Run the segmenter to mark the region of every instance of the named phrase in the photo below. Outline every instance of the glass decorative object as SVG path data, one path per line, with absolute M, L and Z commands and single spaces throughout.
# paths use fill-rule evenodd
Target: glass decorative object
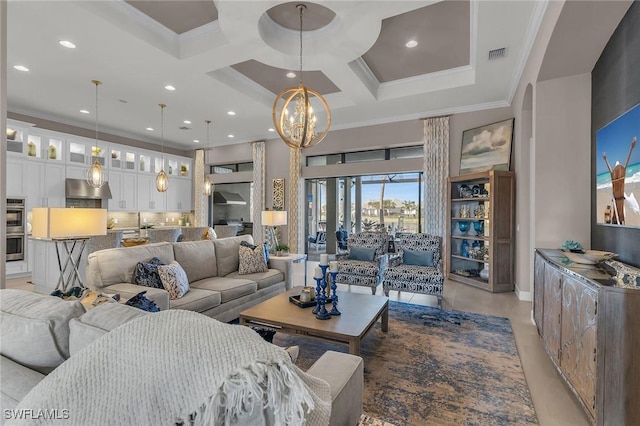
M 473 223 L 474 231 L 475 231 L 477 236 L 483 236 L 484 232 L 484 223 L 481 221 L 477 221 Z
M 469 225 L 470 225 L 468 221 L 459 221 L 458 224 L 459 229 L 462 234 L 466 235 L 466 234 L 469 229 Z

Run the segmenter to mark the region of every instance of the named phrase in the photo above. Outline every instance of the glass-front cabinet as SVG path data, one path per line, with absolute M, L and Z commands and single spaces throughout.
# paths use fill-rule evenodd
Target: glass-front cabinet
M 96 146 L 95 140 L 87 141 L 82 141 L 78 139 L 68 141 L 68 163 L 78 165 L 90 165 L 97 159 L 102 166 L 107 166 L 106 157 L 106 153 L 108 150 L 107 144 L 99 141 Z
M 514 233 L 514 202 L 515 188 L 512 171 L 490 171 L 449 178 L 447 240 L 447 278 L 495 292 L 513 291 L 513 265 L 515 240 Z
M 64 161 L 64 153 L 65 141 L 63 137 L 57 135 L 52 135 L 41 132 L 36 129 L 24 129 L 8 124 L 6 132 L 6 146 L 7 152 L 21 155 L 30 159 L 60 161 Z
M 110 168 L 115 169 L 120 169 L 132 171 L 136 171 L 136 162 L 137 154 L 134 152 L 117 146 L 113 146 L 110 151 Z

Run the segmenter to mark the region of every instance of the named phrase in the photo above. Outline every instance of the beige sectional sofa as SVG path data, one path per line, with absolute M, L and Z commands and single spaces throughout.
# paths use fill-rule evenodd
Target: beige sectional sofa
M 0 409 L 0 424 L 16 422 L 11 410 L 17 407 L 29 392 L 52 372 L 93 342 L 121 325 L 144 316 L 148 318 L 158 314 L 150 313 L 128 306 L 116 303 L 105 303 L 87 311 L 79 301 L 67 301 L 56 297 L 11 289 L 2 289 L 0 293 Z M 355 425 L 362 411 L 363 383 L 363 360 L 359 357 L 342 353 L 328 351 L 319 358 L 307 373 L 329 383 L 332 403 L 330 425 Z M 145 380 L 132 378 L 134 385 L 140 388 L 139 409 L 154 409 L 154 394 L 145 394 L 150 388 L 161 386 L 165 377 L 161 375 L 152 375 L 148 363 L 154 354 L 141 350 L 140 359 L 130 359 L 125 362 L 138 363 Z M 44 400 L 42 406 L 23 407 L 37 413 L 39 409 L 58 409 L 58 415 L 69 417 L 61 423 L 77 424 L 73 422 L 74 406 L 47 406 Z M 108 424 L 127 424 L 127 415 L 118 407 L 114 407 L 114 413 Z M 55 391 L 70 394 L 78 404 L 92 404 L 83 396 L 74 396 L 73 389 L 60 387 Z M 99 382 L 102 375 L 118 375 L 119 371 L 103 370 L 91 374 Z M 68 381 L 70 387 L 77 380 L 73 378 Z M 248 424 L 240 420 L 231 424 Z M 184 348 L 184 350 L 196 350 L 199 348 Z M 181 368 L 180 363 L 176 361 L 176 368 Z M 190 376 L 185 372 L 185 381 Z M 90 424 L 101 424 L 97 421 Z M 28 423 L 23 420 L 20 424 Z
M 267 272 L 242 275 L 238 274 L 239 258 L 239 246 L 242 241 L 253 243 L 252 235 L 244 235 L 235 237 L 175 243 L 166 242 L 132 247 L 103 250 L 89 254 L 87 276 L 87 286 L 105 293 L 117 293 L 127 300 L 142 291 L 147 291 L 146 296 L 155 301 L 160 310 L 173 309 L 184 309 L 199 312 L 224 322 L 237 318 L 241 311 L 285 291 L 285 272 L 271 268 Z M 165 290 L 136 285 L 134 281 L 134 273 L 137 262 L 147 262 L 154 257 L 159 258 L 165 265 L 174 260 L 178 262 L 186 272 L 190 287 L 189 292 L 180 299 L 170 300 L 169 295 Z

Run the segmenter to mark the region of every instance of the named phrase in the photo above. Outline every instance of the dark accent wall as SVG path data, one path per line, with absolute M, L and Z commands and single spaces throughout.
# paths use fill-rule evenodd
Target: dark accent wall
M 640 102 L 640 1 L 634 1 L 610 39 L 593 69 L 592 76 L 592 188 L 595 188 L 596 131 Z M 592 245 L 594 249 L 606 250 L 619 253 L 619 260 L 640 267 L 640 228 L 596 224 L 596 190 L 592 190 L 592 202 L 591 223 Z

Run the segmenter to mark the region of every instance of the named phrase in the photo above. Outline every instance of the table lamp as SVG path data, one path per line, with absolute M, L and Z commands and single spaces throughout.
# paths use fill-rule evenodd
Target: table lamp
M 78 271 L 79 262 L 87 242 L 91 236 L 106 235 L 107 231 L 107 210 L 91 208 L 33 208 L 32 213 L 32 237 L 55 241 L 60 273 L 56 290 L 66 291 L 69 284 L 73 286 L 77 282 L 79 287 L 85 288 Z M 60 250 L 60 246 L 64 247 L 67 257 L 63 265 Z
M 268 244 L 271 252 L 275 252 L 278 242 L 277 236 L 278 232 L 277 227 L 281 225 L 287 225 L 287 211 L 279 211 L 267 210 L 262 212 L 261 217 L 262 223 L 267 229 L 268 240 Z

